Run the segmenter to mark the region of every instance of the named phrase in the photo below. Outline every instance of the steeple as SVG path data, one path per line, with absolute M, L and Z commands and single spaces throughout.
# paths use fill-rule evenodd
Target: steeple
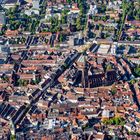
M 83 62 L 84 66 L 83 64 L 82 77 L 82 82 L 83 88 L 87 88 L 88 86 L 88 69 L 86 59 L 86 54 L 84 52 L 83 57 Z

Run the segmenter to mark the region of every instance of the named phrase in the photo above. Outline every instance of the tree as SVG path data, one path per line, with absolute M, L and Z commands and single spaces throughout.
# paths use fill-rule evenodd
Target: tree
M 112 85 L 111 92 L 112 95 L 115 95 L 117 92 L 117 87 L 116 89 L 115 85 Z
M 64 10 L 61 15 L 61 23 L 64 24 L 66 23 L 66 18 L 67 16 Z
M 47 39 L 45 39 L 45 43 L 48 44 L 49 40 Z
M 36 30 L 36 28 L 39 24 L 39 20 L 35 20 L 35 18 L 32 22 L 30 29 L 31 33 L 33 33 L 34 34 Z
M 3 75 L 2 78 L 3 81 L 8 82 L 9 82 L 9 77 L 7 75 Z
M 118 124 L 119 126 L 120 118 L 116 118 L 118 117 L 114 118 L 114 122 L 117 126 Z
M 3 25 L 1 30 L 5 30 L 3 31 L 7 30 L 7 26 L 5 24 Z
M 40 82 L 40 78 L 38 78 L 34 80 L 31 80 L 31 84 L 35 85 L 39 83 Z
M 59 48 L 60 48 L 60 45 L 57 45 L 54 47 Z
M 102 19 L 104 21 L 108 20 L 107 19 L 107 16 L 103 16 Z
M 59 37 L 59 42 L 63 42 L 64 38 L 63 39 L 63 34 L 60 34 Z
M 80 30 L 81 28 L 81 20 L 79 16 L 76 21 L 76 26 L 77 30 Z
M 67 13 L 70 11 L 66 9 L 64 9 L 61 13 L 61 23 L 64 24 L 68 21 L 66 20 L 67 18 Z
M 106 6 L 102 5 L 99 9 L 99 13 L 105 13 L 106 9 Z
M 28 85 L 28 81 L 23 79 L 19 79 L 18 82 L 19 86 L 27 86 Z
M 124 119 L 121 117 L 113 117 L 115 118 L 111 118 L 107 120 L 105 120 L 102 122 L 106 125 L 122 125 L 122 127 L 125 123 Z
M 136 20 L 140 20 L 140 10 L 139 8 L 136 12 L 135 18 Z
M 7 26 L 5 25 L 3 25 L 1 29 L 1 31 L 0 35 L 6 34 L 5 33 L 7 29 Z
M 106 71 L 112 70 L 112 65 L 110 64 L 109 63 L 106 67 Z
M 136 75 L 140 76 L 140 66 L 137 66 L 134 70 L 134 71 L 136 74 Z
M 61 19 L 61 23 L 64 24 L 66 23 L 66 16 L 64 15 L 62 15 Z
M 132 79 L 131 81 L 130 79 L 130 84 L 132 84 L 132 85 L 136 83 L 138 81 L 136 79 Z
M 67 0 L 67 3 L 71 4 L 69 3 L 73 2 L 71 0 Z
M 10 135 L 10 140 L 16 140 L 16 136 L 14 135 Z

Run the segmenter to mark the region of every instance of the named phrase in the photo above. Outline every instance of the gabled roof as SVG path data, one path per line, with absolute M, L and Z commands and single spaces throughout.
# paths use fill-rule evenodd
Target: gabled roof
M 0 0 L 0 3 L 5 4 L 15 4 L 19 1 L 17 0 Z

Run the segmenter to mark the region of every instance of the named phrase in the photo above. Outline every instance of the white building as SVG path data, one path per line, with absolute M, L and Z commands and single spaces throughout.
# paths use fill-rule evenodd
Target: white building
M 1 25 L 5 24 L 6 20 L 5 17 L 6 19 L 5 14 L 5 12 L 0 12 L 0 25 Z
M 111 47 L 110 54 L 115 55 L 116 54 L 117 46 L 117 42 L 114 42 Z
M 111 44 L 100 44 L 98 51 L 99 54 L 108 54 L 108 50 L 109 51 L 111 46 L 109 45 Z
M 15 7 L 15 6 L 20 4 L 23 0 L 3 0 L 1 6 L 7 9 Z
M 34 0 L 32 1 L 33 7 L 33 9 L 39 9 L 39 0 Z
M 88 15 L 96 15 L 94 14 L 98 13 L 97 6 L 96 5 L 92 6 L 94 5 L 90 5 L 90 9 L 89 10 Z

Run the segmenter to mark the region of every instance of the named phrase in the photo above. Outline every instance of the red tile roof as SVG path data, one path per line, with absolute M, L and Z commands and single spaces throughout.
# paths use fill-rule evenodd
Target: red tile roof
M 7 30 L 5 34 L 8 38 L 10 36 L 11 37 L 19 35 L 18 34 L 18 30 Z

